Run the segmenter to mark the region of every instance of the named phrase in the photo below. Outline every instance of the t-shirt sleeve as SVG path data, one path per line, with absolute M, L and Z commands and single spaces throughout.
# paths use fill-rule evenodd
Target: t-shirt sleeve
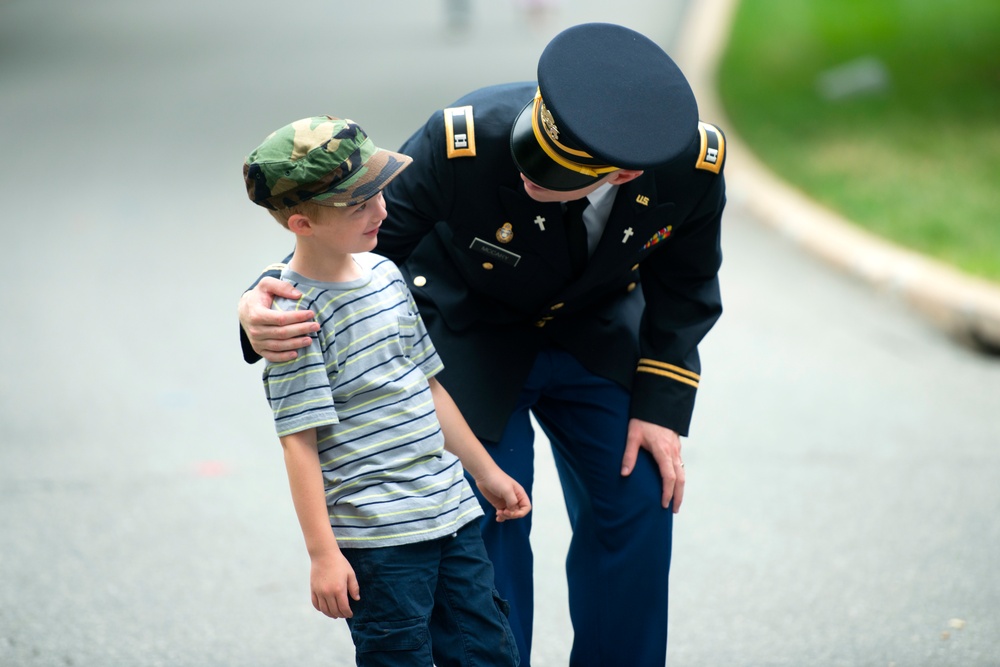
M 326 364 L 318 334 L 314 333 L 309 346 L 299 350 L 298 356 L 291 361 L 276 363 L 268 361 L 263 372 L 263 381 L 265 392 L 274 416 L 276 430 L 279 437 L 309 429 L 338 423 L 330 382 L 326 370 Z M 283 299 L 275 299 L 275 307 L 284 310 L 296 310 L 296 302 Z

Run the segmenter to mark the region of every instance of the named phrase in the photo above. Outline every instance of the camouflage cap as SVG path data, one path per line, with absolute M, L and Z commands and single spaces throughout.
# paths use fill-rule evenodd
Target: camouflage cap
M 361 127 L 352 121 L 328 116 L 320 116 L 298 120 L 272 133 L 245 160 L 243 172 L 249 198 L 255 203 L 271 210 L 290 208 L 307 200 L 326 206 L 343 207 L 359 204 L 374 196 L 412 161 L 409 156 L 377 148 Z

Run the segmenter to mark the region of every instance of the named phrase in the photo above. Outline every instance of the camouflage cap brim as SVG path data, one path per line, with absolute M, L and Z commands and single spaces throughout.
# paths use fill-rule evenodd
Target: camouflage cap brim
M 374 152 L 363 162 L 363 166 L 355 174 L 325 193 L 313 197 L 312 201 L 323 206 L 344 207 L 357 205 L 377 195 L 386 185 L 403 171 L 413 161 L 409 156 L 376 147 Z

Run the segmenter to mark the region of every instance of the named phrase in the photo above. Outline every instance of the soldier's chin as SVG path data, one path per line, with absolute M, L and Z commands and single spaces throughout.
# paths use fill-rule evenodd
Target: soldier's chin
M 541 187 L 526 179 L 522 179 L 524 184 L 524 188 L 528 196 L 541 201 L 545 201 L 545 195 L 556 194 L 552 191 Z
M 526 193 L 533 200 L 544 203 L 567 201 L 566 193 L 545 188 L 534 183 L 522 175 L 523 186 Z

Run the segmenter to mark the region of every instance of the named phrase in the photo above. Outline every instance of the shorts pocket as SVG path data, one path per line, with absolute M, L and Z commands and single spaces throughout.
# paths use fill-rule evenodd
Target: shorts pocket
M 353 624 L 351 630 L 357 652 L 362 653 L 392 651 L 411 651 L 419 648 L 427 642 L 429 635 L 427 627 L 423 619 L 417 618 L 392 621 L 382 621 Z
M 492 593 L 494 602 L 497 607 L 504 617 L 509 618 L 510 612 L 510 607 L 509 602 L 501 597 L 495 588 Z
M 499 613 L 500 621 L 504 630 L 508 655 L 513 665 L 518 665 L 520 662 L 519 652 L 510 626 L 508 620 L 510 613 L 510 607 L 509 602 L 501 597 L 495 588 L 492 592 L 494 603 Z

